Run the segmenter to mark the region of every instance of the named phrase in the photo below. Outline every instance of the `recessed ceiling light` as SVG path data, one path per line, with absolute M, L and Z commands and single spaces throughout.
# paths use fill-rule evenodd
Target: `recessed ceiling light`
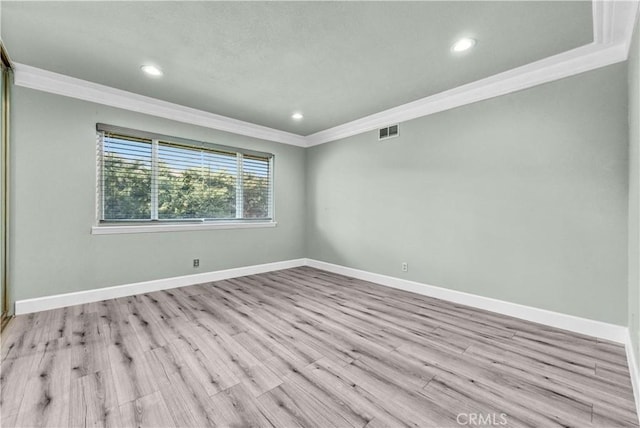
M 163 72 L 157 67 L 153 65 L 143 65 L 142 67 L 141 65 L 141 70 L 145 73 L 151 76 L 162 76 Z
M 471 38 L 461 38 L 454 43 L 450 49 L 454 52 L 462 52 L 471 49 L 476 44 L 476 40 L 475 40 Z
M 296 112 L 291 115 L 292 119 L 296 120 L 300 120 L 304 117 L 302 113 L 298 112 Z

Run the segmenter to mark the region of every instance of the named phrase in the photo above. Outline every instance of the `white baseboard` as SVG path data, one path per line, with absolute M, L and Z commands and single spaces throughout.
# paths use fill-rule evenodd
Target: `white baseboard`
M 19 315 L 98 301 L 144 293 L 216 281 L 250 275 L 301 266 L 306 264 L 306 259 L 290 260 L 249 266 L 189 275 L 141 282 L 123 285 L 69 293 L 15 301 L 15 314 Z
M 261 273 L 305 265 L 387 286 L 515 317 L 624 344 L 628 342 L 629 333 L 626 327 L 583 318 L 486 297 L 365 271 L 311 259 L 304 258 L 195 274 L 109 287 L 15 301 L 15 314 L 18 315 L 133 295 Z
M 630 332 L 628 332 L 626 341 L 625 346 L 626 350 L 627 358 L 635 400 L 637 415 L 640 419 L 640 372 L 638 368 L 638 364 L 640 355 L 636 355 L 635 349 L 631 340 Z
M 19 315 L 121 297 L 239 277 L 302 266 L 308 266 L 390 287 L 404 290 L 530 321 L 604 339 L 625 345 L 638 414 L 640 415 L 640 376 L 637 363 L 639 357 L 632 345 L 629 331 L 627 327 L 602 322 L 476 295 L 342 266 L 312 259 L 301 259 L 290 260 L 156 280 L 70 293 L 16 301 L 14 314 Z
M 312 267 L 372 282 L 379 284 L 465 305 L 518 318 L 566 330 L 596 337 L 623 344 L 627 343 L 628 331 L 627 327 L 579 317 L 481 296 L 393 277 L 311 259 L 307 259 L 306 265 Z

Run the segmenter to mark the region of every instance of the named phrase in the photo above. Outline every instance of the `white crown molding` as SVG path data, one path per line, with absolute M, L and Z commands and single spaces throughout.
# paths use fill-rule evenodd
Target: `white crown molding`
M 169 289 L 251 275 L 302 266 L 306 264 L 305 258 L 249 266 L 189 275 L 141 282 L 82 291 L 15 301 L 15 315 L 19 315 L 65 307 L 140 294 Z
M 306 259 L 306 265 L 315 268 L 371 282 L 382 285 L 448 301 L 505 315 L 582 334 L 607 340 L 622 344 L 626 344 L 628 340 L 628 328 L 626 327 L 533 307 L 481 296 L 403 279 L 374 273 L 311 259 Z
M 298 135 L 211 113 L 145 96 L 45 70 L 19 63 L 14 63 L 14 81 L 15 85 L 79 99 L 177 121 L 233 133 L 302 147 L 306 146 L 305 138 Z
M 591 44 L 483 79 L 412 102 L 307 136 L 308 146 L 314 146 L 374 130 L 392 123 L 399 123 L 507 94 L 626 60 L 625 51 L 623 45 L 614 45 L 604 48 L 595 44 Z
M 15 62 L 15 84 L 21 86 L 178 121 L 247 136 L 303 147 L 308 147 L 333 141 L 376 129 L 392 123 L 398 123 L 514 92 L 623 61 L 627 59 L 636 16 L 638 11 L 638 0 L 594 0 L 592 4 L 594 42 L 590 44 L 458 87 L 306 136 L 302 136 L 175 104 L 21 64 Z
M 402 122 L 514 92 L 627 60 L 638 5 L 638 1 L 614 0 L 595 0 L 592 5 L 594 42 L 590 44 L 568 51 L 498 74 L 368 116 L 307 136 L 307 146 L 313 146 L 337 140 L 383 127 L 388 124 Z
M 601 0 L 593 3 L 606 3 L 610 11 L 604 15 L 609 18 L 604 20 L 604 29 L 608 34 L 607 38 L 600 43 L 605 44 L 622 44 L 625 48 L 626 56 L 628 54 L 638 11 L 638 0 Z
M 614 5 L 613 1 L 607 0 L 592 0 L 593 37 L 595 44 L 609 44 L 613 39 L 613 28 L 610 24 L 612 20 Z

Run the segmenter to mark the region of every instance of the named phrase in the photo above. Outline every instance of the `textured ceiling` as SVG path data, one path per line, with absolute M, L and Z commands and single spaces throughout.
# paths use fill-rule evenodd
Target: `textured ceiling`
M 307 135 L 592 42 L 591 2 L 572 1 L 448 2 L 59 2 L 2 1 L 2 38 L 13 61 L 301 135 Z M 460 36 L 476 37 L 478 45 L 466 54 L 453 55 L 448 48 Z M 144 63 L 155 63 L 163 69 L 164 76 L 153 80 L 142 75 L 139 68 Z M 296 123 L 289 116 L 296 110 L 304 112 L 304 120 Z

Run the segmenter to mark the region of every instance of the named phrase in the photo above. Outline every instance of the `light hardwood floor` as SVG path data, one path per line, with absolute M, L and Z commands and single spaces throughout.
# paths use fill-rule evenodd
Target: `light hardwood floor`
M 616 344 L 305 267 L 82 305 L 16 317 L 2 334 L 1 387 L 1 427 L 132 426 L 374 427 L 419 426 L 518 426 L 634 427 L 638 425 L 624 348 Z

